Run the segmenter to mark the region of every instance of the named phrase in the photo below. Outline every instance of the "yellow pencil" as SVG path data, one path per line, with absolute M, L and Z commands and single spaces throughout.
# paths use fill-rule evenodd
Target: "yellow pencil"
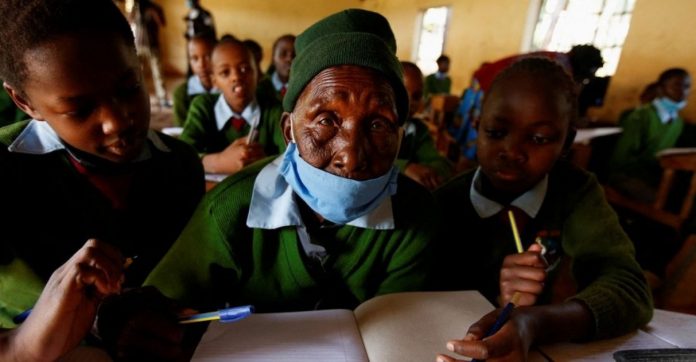
M 512 211 L 513 210 L 508 210 L 508 214 L 516 246 L 517 250 L 518 253 L 522 253 L 524 252 L 521 241 L 514 215 Z

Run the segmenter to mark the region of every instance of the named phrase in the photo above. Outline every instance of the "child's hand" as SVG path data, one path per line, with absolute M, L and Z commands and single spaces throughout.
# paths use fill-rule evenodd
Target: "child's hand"
M 52 274 L 28 318 L 16 331 L 16 345 L 20 354 L 25 354 L 26 360 L 55 360 L 77 346 L 90 330 L 100 303 L 106 296 L 120 292 L 124 261 L 119 251 L 112 246 L 91 238 L 64 264 Z
M 259 144 L 254 142 L 247 144 L 246 138 L 242 137 L 235 140 L 220 153 L 219 158 L 223 161 L 218 164 L 216 172 L 232 174 L 237 172 L 247 165 L 255 161 L 264 157 L 263 147 Z
M 520 297 L 517 305 L 526 306 L 534 305 L 538 297 L 543 290 L 544 284 L 546 277 L 546 264 L 541 256 L 541 246 L 535 243 L 531 245 L 527 251 L 523 253 L 509 255 L 504 259 L 500 275 L 500 289 L 501 307 L 508 303 L 516 292 L 520 292 Z
M 440 176 L 431 168 L 427 166 L 415 163 L 409 163 L 404 172 L 405 175 L 426 187 L 428 190 L 433 190 L 439 186 L 441 182 Z
M 106 300 L 99 310 L 98 327 L 100 335 L 108 350 L 119 359 L 156 360 L 181 358 L 183 352 L 182 345 L 184 334 L 183 327 L 178 324 L 178 314 L 180 310 L 171 299 L 166 298 L 155 287 L 146 287 L 131 290 Z
M 487 331 L 491 328 L 502 309 L 497 309 L 483 317 L 469 328 L 465 337 L 460 340 L 452 340 L 446 343 L 449 350 L 463 356 L 480 360 L 495 361 L 523 361 L 527 359 L 528 350 L 534 338 L 524 331 L 531 331 L 530 321 L 519 308 L 514 310 L 509 321 L 494 335 L 483 338 Z M 465 361 L 462 359 L 458 359 L 438 353 L 437 362 L 446 362 Z

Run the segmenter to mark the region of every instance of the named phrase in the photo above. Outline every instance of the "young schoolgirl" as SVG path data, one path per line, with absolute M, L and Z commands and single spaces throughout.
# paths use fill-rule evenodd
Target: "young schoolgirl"
M 268 68 L 267 75 L 260 81 L 259 88 L 259 92 L 269 96 L 273 96 L 281 102 L 286 92 L 290 74 L 290 69 L 292 62 L 295 57 L 295 35 L 287 34 L 280 37 L 274 42 L 272 50 L 272 66 Z
M 251 53 L 241 41 L 231 37 L 220 40 L 214 49 L 212 55 L 213 83 L 221 91 L 221 95 L 207 94 L 196 97 L 191 104 L 183 132 L 179 139 L 192 145 L 201 155 L 205 172 L 233 174 L 245 166 L 266 156 L 280 153 L 286 148 L 280 128 L 280 119 L 282 108 L 277 100 L 257 95 L 257 75 L 256 64 Z
M 445 219 L 443 223 L 457 230 L 445 230 L 444 235 L 462 235 L 455 238 L 442 238 L 437 248 L 439 286 L 450 289 L 478 289 L 491 301 L 503 306 L 519 293 L 519 300 L 507 323 L 496 334 L 483 338 L 501 311 L 496 310 L 472 325 L 463 339 L 448 342 L 448 349 L 470 358 L 493 360 L 524 360 L 532 344 L 571 340 L 578 341 L 616 336 L 636 329 L 649 321 L 652 314 L 651 296 L 641 270 L 634 257 L 633 245 L 621 228 L 616 215 L 606 201 L 601 188 L 594 176 L 560 159 L 572 142 L 577 111 L 577 96 L 572 79 L 556 62 L 540 58 L 527 58 L 514 64 L 498 76 L 484 102 L 478 129 L 478 169 L 457 177 L 436 192 Z M 525 252 L 517 254 L 507 210 L 513 210 Z M 452 357 L 440 355 L 438 361 L 455 361 Z
M 90 328 L 99 297 L 118 290 L 123 256 L 138 257 L 125 273 L 125 286 L 138 286 L 180 233 L 204 191 L 202 168 L 195 152 L 187 144 L 149 130 L 149 105 L 130 27 L 118 8 L 109 0 L 8 0 L 0 2 L 0 49 L 0 78 L 4 79 L 4 87 L 16 104 L 33 119 L 0 128 L 0 186 L 5 192 L 0 215 L 4 231 L 0 240 L 0 329 L 16 328 L 18 321 L 16 317 L 32 307 L 36 308 L 19 330 L 29 328 L 38 333 L 68 337 L 69 341 L 52 340 L 61 346 L 44 357 L 54 359 L 78 343 Z M 38 348 L 42 343 L 31 343 L 31 348 Z M 22 332 L 7 332 L 16 336 Z
M 213 86 L 212 79 L 212 73 L 210 57 L 213 49 L 216 43 L 216 39 L 209 34 L 199 34 L 191 37 L 188 41 L 188 53 L 190 69 L 193 74 L 183 83 L 176 88 L 173 93 L 174 119 L 175 126 L 183 126 L 187 115 L 188 109 L 192 100 L 196 95 L 213 93 L 218 94 L 219 90 Z
M 422 73 L 415 63 L 407 62 L 401 62 L 404 72 L 404 83 L 410 100 L 409 117 L 404 126 L 405 132 L 397 160 L 397 164 L 402 172 L 407 176 L 423 185 L 432 191 L 452 175 L 453 165 L 444 157 L 436 149 L 428 128 L 421 119 L 414 117 L 422 105 L 424 80 Z

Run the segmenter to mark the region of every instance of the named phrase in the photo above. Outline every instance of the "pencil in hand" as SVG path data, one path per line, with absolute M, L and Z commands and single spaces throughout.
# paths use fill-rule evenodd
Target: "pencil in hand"
M 253 313 L 254 309 L 253 305 L 246 305 L 235 307 L 227 308 L 212 312 L 196 314 L 189 316 L 179 318 L 179 324 L 187 324 L 217 320 L 224 323 L 237 321 L 247 317 Z

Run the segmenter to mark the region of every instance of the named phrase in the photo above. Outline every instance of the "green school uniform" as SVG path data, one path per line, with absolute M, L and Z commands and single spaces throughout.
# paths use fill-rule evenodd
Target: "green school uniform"
M 661 176 L 661 170 L 655 153 L 667 148 L 674 147 L 684 127 L 684 122 L 679 116 L 668 123 L 662 123 L 654 105 L 648 104 L 638 108 L 628 115 L 622 122 L 623 131 L 616 145 L 610 161 L 612 173 L 642 180 L 649 185 L 656 186 Z
M 28 116 L 17 107 L 10 97 L 8 93 L 4 90 L 0 90 L 0 127 L 14 123 L 28 118 Z M 0 83 L 2 83 L 1 79 Z
M 173 93 L 172 97 L 173 103 L 174 125 L 177 126 L 183 127 L 186 120 L 187 114 L 190 104 L 192 100 L 196 95 L 189 95 L 187 90 L 188 86 L 188 82 L 184 82 L 177 87 L 176 87 Z
M 308 310 L 323 307 L 353 308 L 359 303 L 377 295 L 401 291 L 418 290 L 424 286 L 430 248 L 429 241 L 436 227 L 437 218 L 433 215 L 434 202 L 427 191 L 406 177 L 399 176 L 397 194 L 391 197 L 395 227 L 391 230 L 365 229 L 347 225 L 323 228 L 310 237 L 333 252 L 320 269 L 312 268 L 299 240 L 296 225 L 273 229 L 248 228 L 246 224 L 254 182 L 259 171 L 271 161 L 267 158 L 230 177 L 207 193 L 185 230 L 175 244 L 148 278 L 146 284 L 155 286 L 167 296 L 188 305 L 199 308 L 213 308 L 222 306 L 226 302 L 233 304 L 254 304 L 258 311 Z M 333 299 L 333 303 L 323 303 L 329 299 Z
M 219 131 L 216 123 L 214 107 L 219 97 L 223 97 L 222 93 L 218 95 L 207 94 L 195 97 L 191 104 L 184 129 L 179 139 L 193 146 L 199 154 L 204 154 L 221 152 L 235 140 L 248 134 L 250 127 L 247 123 L 238 131 L 234 127 L 228 126 Z M 285 143 L 282 133 L 280 121 L 282 113 L 282 106 L 274 101 L 259 97 L 258 102 L 261 112 L 260 124 L 257 129 L 258 133 L 257 142 L 264 146 L 265 155 L 273 155 L 281 153 L 285 150 Z
M 595 329 L 592 338 L 605 338 L 624 334 L 646 324 L 652 317 L 652 297 L 641 270 L 635 259 L 633 245 L 622 229 L 614 212 L 605 199 L 602 189 L 594 176 L 560 160 L 549 174 L 547 191 L 537 215 L 521 227 L 521 237 L 525 251 L 538 236 L 548 244 L 555 245 L 560 257 L 560 264 L 550 271 L 545 282 L 545 288 L 537 304 L 549 303 L 558 287 L 570 287 L 570 298 L 581 302 L 587 306 L 594 317 Z M 454 178 L 435 193 L 436 199 L 442 207 L 443 223 L 450 230 L 443 230 L 443 237 L 439 238 L 436 255 L 438 271 L 436 280 L 439 287 L 447 289 L 478 289 L 494 304 L 499 293 L 499 279 L 502 263 L 505 256 L 515 253 L 516 249 L 509 222 L 505 215 L 499 214 L 482 219 L 471 204 L 470 191 L 474 170 Z M 555 284 L 564 278 L 568 283 Z
M 436 76 L 436 72 L 425 77 L 424 84 L 424 88 L 423 92 L 424 94 L 424 98 L 427 99 L 431 96 L 437 94 L 449 94 L 451 90 L 451 79 L 448 75 L 441 79 Z
M 441 155 L 439 153 L 435 147 L 434 143 L 427 127 L 420 119 L 412 118 L 406 124 L 406 129 L 404 137 L 402 141 L 396 164 L 403 173 L 406 167 L 410 163 L 416 163 L 425 165 L 431 167 L 444 181 L 452 175 L 453 169 L 451 162 Z
M 64 149 L 42 154 L 31 154 L 8 151 L 8 146 L 26 129 L 29 122 L 20 122 L 0 129 L 0 167 L 3 171 L 0 186 L 6 192 L 2 199 L 6 206 L 0 209 L 3 231 L 0 241 L 0 328 L 13 328 L 12 317 L 33 306 L 50 275 L 91 238 L 96 238 L 116 245 L 124 256 L 139 256 L 126 272 L 126 286 L 138 286 L 178 236 L 204 192 L 204 182 L 202 166 L 195 152 L 186 144 L 162 134 L 156 134 L 168 152 L 152 145 L 150 158 L 133 164 L 130 172 L 131 182 L 125 208 L 114 208 L 110 200 L 77 170 Z

